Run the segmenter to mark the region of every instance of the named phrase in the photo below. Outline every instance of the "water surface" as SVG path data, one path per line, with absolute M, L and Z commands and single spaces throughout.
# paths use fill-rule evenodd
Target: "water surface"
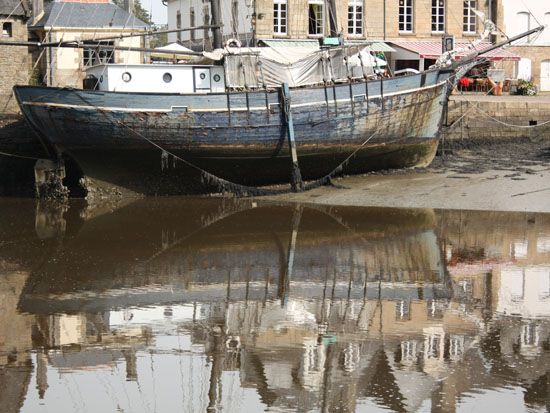
M 91 208 L 82 203 L 60 205 L 8 199 L 0 200 L 0 401 L 2 412 L 85 412 L 308 411 L 539 412 L 550 408 L 550 214 L 388 209 L 267 204 L 226 199 L 171 199 L 140 200 L 122 205 Z

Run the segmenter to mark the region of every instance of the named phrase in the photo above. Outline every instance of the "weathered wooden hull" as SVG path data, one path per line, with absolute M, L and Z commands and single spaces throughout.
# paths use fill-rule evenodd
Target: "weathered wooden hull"
M 206 187 L 201 179 L 203 171 L 232 182 L 252 186 L 288 182 L 291 174 L 291 162 L 285 117 L 278 91 L 264 91 L 193 95 L 100 92 L 57 88 L 16 87 L 15 92 L 22 111 L 30 124 L 54 154 L 62 154 L 76 161 L 85 176 L 97 182 L 147 194 L 165 194 L 195 192 L 215 189 Z M 322 87 L 295 89 L 291 90 L 291 104 L 300 170 L 304 179 L 315 179 L 325 176 L 356 151 L 343 171 L 347 173 L 359 173 L 378 169 L 429 165 L 434 156 L 451 71 L 431 71 L 421 74 L 399 78 Z

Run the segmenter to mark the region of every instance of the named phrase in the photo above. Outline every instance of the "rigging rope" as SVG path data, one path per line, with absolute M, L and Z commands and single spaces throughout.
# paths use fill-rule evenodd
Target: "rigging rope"
M 143 139 L 153 146 L 201 173 L 203 183 L 213 185 L 219 190 L 223 192 L 228 191 L 232 192 L 239 196 L 247 196 L 251 195 L 256 196 L 284 194 L 290 192 L 290 189 L 273 189 L 253 187 L 229 181 L 211 173 L 170 151 L 164 148 L 127 124 L 109 116 L 107 112 L 102 110 L 98 110 L 97 106 L 90 102 L 75 90 L 70 88 L 65 88 L 74 92 L 78 98 L 88 105 L 93 107 L 113 124 L 122 126 L 137 136 Z M 362 148 L 378 133 L 378 129 L 365 140 L 348 156 L 336 167 L 328 174 L 306 185 L 303 189 L 308 190 L 324 185 L 331 184 L 331 180 L 335 175 L 343 172 L 343 169 L 356 154 Z M 397 139 L 386 143 L 394 143 Z

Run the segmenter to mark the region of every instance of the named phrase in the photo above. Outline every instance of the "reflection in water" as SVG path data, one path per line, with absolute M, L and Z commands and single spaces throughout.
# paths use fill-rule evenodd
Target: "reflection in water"
M 75 205 L 63 208 L 11 200 L 1 201 L 0 232 L 0 405 L 3 411 L 262 411 L 489 411 L 546 411 L 550 406 L 550 219 L 549 215 L 419 210 L 401 210 L 277 205 L 218 199 L 164 199 L 138 201 L 117 209 L 91 210 Z

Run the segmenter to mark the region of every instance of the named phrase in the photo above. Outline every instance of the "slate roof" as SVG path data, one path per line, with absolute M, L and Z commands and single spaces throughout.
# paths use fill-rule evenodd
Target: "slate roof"
M 43 17 L 36 23 L 32 28 L 49 27 L 78 28 L 125 28 L 129 29 L 148 28 L 147 24 L 142 21 L 133 15 L 131 15 L 123 9 L 111 3 L 88 3 L 66 2 L 52 2 L 45 7 Z
M 29 8 L 26 1 L 12 0 L 0 0 L 0 16 L 6 16 L 10 15 L 14 17 L 22 17 L 20 16 L 29 17 Z

